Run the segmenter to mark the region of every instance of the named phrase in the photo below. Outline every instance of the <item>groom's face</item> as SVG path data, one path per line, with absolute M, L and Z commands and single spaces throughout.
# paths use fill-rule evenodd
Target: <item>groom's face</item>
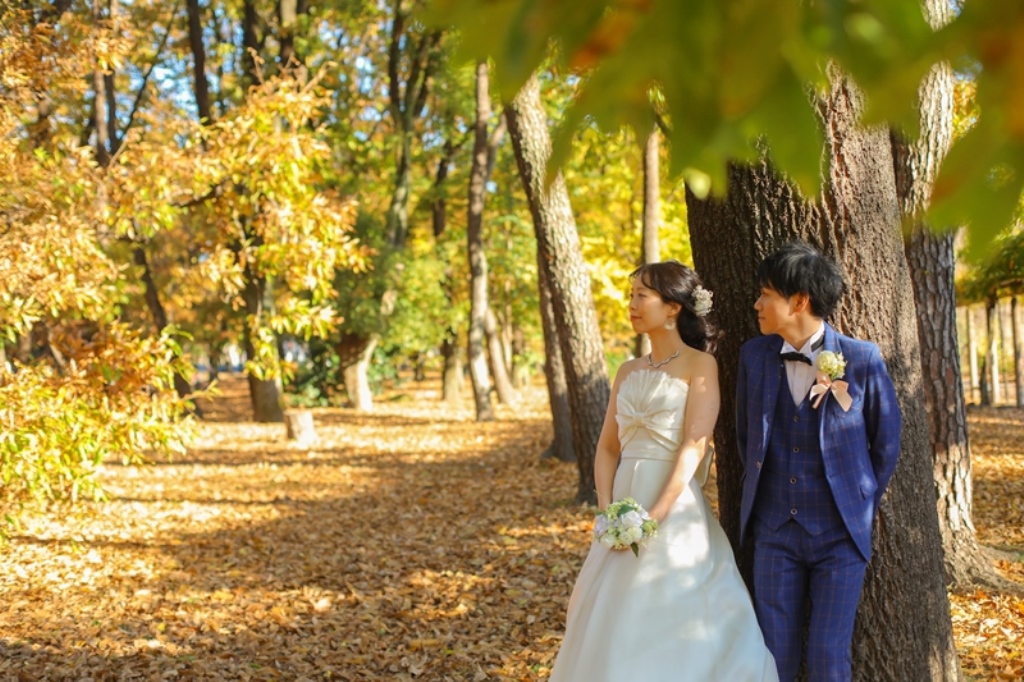
M 779 334 L 786 338 L 786 332 L 794 324 L 798 306 L 796 300 L 797 296 L 787 298 L 775 290 L 769 287 L 761 287 L 760 294 L 754 304 L 754 308 L 757 312 L 759 327 L 762 334 Z

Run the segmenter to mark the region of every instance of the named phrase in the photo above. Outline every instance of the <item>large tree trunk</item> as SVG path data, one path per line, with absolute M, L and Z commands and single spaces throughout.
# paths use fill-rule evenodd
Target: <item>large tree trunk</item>
M 852 652 L 855 680 L 958 680 L 959 673 L 943 576 L 942 549 L 934 503 L 934 491 L 912 289 L 902 245 L 890 145 L 886 131 L 859 129 L 860 95 L 848 80 L 836 75 L 829 95 L 818 103 L 830 152 L 823 198 L 810 204 L 765 165 L 731 169 L 728 199 L 687 202 L 696 264 L 716 294 L 718 318 L 729 327 L 719 354 L 724 405 L 730 406 L 734 397 L 739 344 L 756 333 L 752 305 L 756 267 L 762 257 L 792 238 L 806 238 L 841 263 L 851 286 L 834 322 L 841 331 L 878 342 L 896 386 L 903 416 L 902 453 L 896 474 L 882 503 L 876 528 L 873 558 L 868 568 Z M 740 459 L 734 439 L 735 414 L 725 408 L 716 432 L 722 517 L 731 538 L 737 538 L 740 491 Z
M 488 68 L 486 62 L 478 62 L 476 69 L 476 113 L 474 143 L 469 185 L 467 232 L 468 255 L 470 270 L 470 306 L 468 340 L 468 358 L 473 389 L 477 421 L 490 421 L 495 418 L 490 399 L 490 384 L 485 344 L 486 340 L 485 326 L 488 303 L 487 263 L 483 240 L 483 215 L 486 192 L 488 125 L 491 112 L 488 79 Z
M 551 151 L 551 142 L 537 78 L 533 75 L 505 111 L 516 158 L 533 219 L 537 241 L 539 268 L 545 269 L 555 315 L 561 353 L 565 369 L 573 428 L 574 447 L 579 473 L 578 502 L 597 503 L 593 475 L 593 460 L 610 393 L 603 345 L 592 296 L 590 275 L 586 268 L 564 179 L 560 172 L 549 185 L 546 180 L 546 170 Z
M 998 586 L 1004 583 L 979 545 L 972 519 L 972 472 L 963 387 L 956 330 L 956 314 L 953 288 L 955 267 L 952 235 L 938 235 L 923 231 L 916 231 L 907 246 L 907 256 L 914 285 L 924 381 L 924 391 L 930 430 L 930 443 L 934 468 L 933 472 L 947 581 L 960 588 L 976 583 Z
M 955 278 L 955 246 L 953 232 L 938 234 L 922 220 L 930 204 L 934 180 L 952 141 L 954 76 L 950 64 L 942 62 L 934 66 L 918 88 L 920 136 L 913 142 L 894 132 L 891 137 L 897 195 L 903 220 L 912 224 L 912 231 L 905 247 L 914 293 L 930 439 L 939 521 L 947 581 L 962 588 L 976 582 L 998 584 L 999 578 L 990 562 L 986 561 L 978 543 L 971 515 L 971 463 L 957 333 Z M 925 0 L 925 14 L 936 31 L 953 17 L 946 0 Z
M 554 432 L 552 443 L 541 455 L 542 459 L 555 458 L 565 462 L 572 462 L 576 460 L 573 437 L 573 424 L 569 402 L 565 368 L 561 352 L 557 320 L 551 300 L 551 290 L 547 275 L 547 268 L 543 266 L 538 255 L 538 284 L 545 354 L 545 375 L 548 392 Z

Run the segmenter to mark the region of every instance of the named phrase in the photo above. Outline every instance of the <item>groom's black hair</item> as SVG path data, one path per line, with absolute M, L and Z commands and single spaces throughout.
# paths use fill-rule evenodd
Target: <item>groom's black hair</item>
M 794 241 L 786 244 L 765 258 L 758 267 L 759 286 L 772 289 L 787 298 L 802 293 L 808 296 L 813 314 L 822 319 L 829 319 L 847 288 L 839 266 L 808 243 L 801 241 Z

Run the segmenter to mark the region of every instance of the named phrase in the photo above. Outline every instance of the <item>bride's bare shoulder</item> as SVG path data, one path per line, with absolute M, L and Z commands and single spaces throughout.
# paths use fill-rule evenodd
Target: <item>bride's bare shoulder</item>
M 718 366 L 717 359 L 711 354 L 704 351 L 690 348 L 686 358 L 686 373 L 689 381 L 700 378 L 718 377 Z
M 615 387 L 619 386 L 628 376 L 638 370 L 643 368 L 642 359 L 642 358 L 633 358 L 622 363 L 617 370 L 614 382 Z

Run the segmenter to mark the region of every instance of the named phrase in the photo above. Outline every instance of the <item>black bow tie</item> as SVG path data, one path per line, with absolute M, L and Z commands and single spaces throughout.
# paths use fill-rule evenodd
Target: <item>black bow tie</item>
M 780 358 L 785 361 L 789 361 L 802 362 L 811 365 L 813 364 L 811 360 L 808 356 L 798 352 L 786 352 L 784 353 L 780 353 Z
M 780 353 L 780 359 L 787 361 L 803 362 L 809 365 L 813 365 L 812 360 L 805 354 L 798 352 L 791 351 L 791 352 Z M 824 343 L 824 334 L 811 347 L 812 352 L 816 351 L 822 347 Z

